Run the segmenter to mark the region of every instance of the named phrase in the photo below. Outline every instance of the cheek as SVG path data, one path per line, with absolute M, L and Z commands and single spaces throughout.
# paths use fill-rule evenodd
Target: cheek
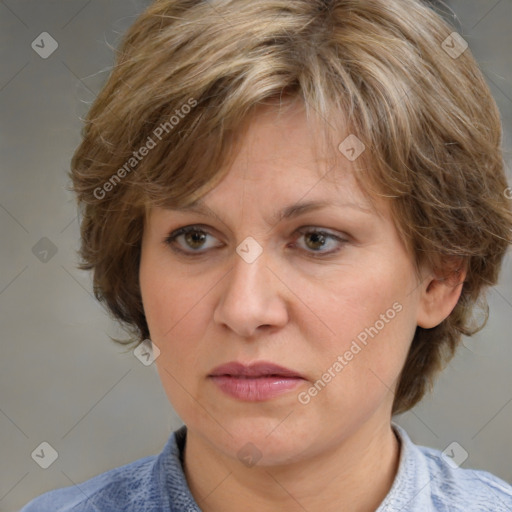
M 188 390 L 193 383 L 193 369 L 199 368 L 199 356 L 201 352 L 198 344 L 204 330 L 203 323 L 200 319 L 201 303 L 197 304 L 198 300 L 198 290 L 192 293 L 183 293 L 176 286 L 176 281 L 173 287 L 161 281 L 156 283 L 154 288 L 148 287 L 144 305 L 151 339 L 158 347 L 160 351 L 160 355 L 156 361 L 159 373 L 167 392 L 171 392 L 180 383 Z
M 145 315 L 152 338 L 156 343 L 160 342 L 164 348 L 168 343 L 168 339 L 176 339 L 176 333 L 180 333 L 178 338 L 182 339 L 187 330 L 193 331 L 197 326 L 201 310 L 201 302 L 213 285 L 208 278 L 202 279 L 173 271 L 169 267 L 169 262 L 159 262 L 157 258 L 153 258 L 149 254 L 147 259 L 142 258 L 140 273 L 140 286 Z
M 410 279 L 409 275 L 404 272 L 400 273 L 399 268 L 389 269 L 381 263 L 380 268 L 360 268 L 358 272 L 351 271 L 317 284 L 314 291 L 304 302 L 313 306 L 336 339 L 349 341 L 361 334 L 360 338 L 364 341 L 365 335 L 370 336 L 368 329 L 375 334 L 375 328 L 381 333 L 406 329 L 409 333 L 412 312 L 414 308 L 411 302 L 412 296 L 408 292 L 412 285 L 408 284 Z M 308 283 L 303 283 L 300 290 L 308 290 Z
M 358 274 L 351 273 L 322 286 L 321 293 L 316 293 L 319 315 L 331 331 L 331 335 L 323 340 L 323 348 L 317 347 L 312 350 L 322 350 L 321 366 L 317 368 L 317 377 L 326 382 L 334 374 L 328 386 L 329 392 L 325 393 L 326 404 L 332 400 L 348 404 L 359 397 L 366 400 L 379 399 L 394 386 L 402 368 L 416 328 L 415 294 L 409 293 L 414 281 L 405 261 L 402 266 L 395 264 L 381 264 Z M 312 329 L 307 336 L 312 340 L 316 340 L 315 334 Z
M 155 362 L 163 387 L 174 410 L 184 421 L 197 406 L 194 399 L 198 394 L 197 372 L 201 367 L 199 359 L 202 350 L 198 345 L 204 330 L 200 318 L 202 304 L 199 299 L 207 292 L 199 286 L 190 286 L 190 280 L 179 277 L 168 271 L 165 275 L 154 270 L 158 267 L 153 267 L 149 270 L 142 268 L 141 275 L 141 290 L 146 318 L 152 342 L 159 348 L 160 353 Z
M 171 403 L 180 403 L 187 398 L 179 394 L 180 384 L 183 388 L 188 390 L 191 385 L 190 378 L 191 372 L 184 369 L 196 367 L 195 358 L 197 351 L 193 349 L 194 331 L 197 322 L 192 320 L 197 312 L 193 309 L 198 300 L 198 291 L 196 287 L 192 292 L 188 281 L 169 271 L 168 265 L 158 259 L 152 251 L 148 250 L 142 253 L 139 276 L 141 293 L 146 319 L 149 330 L 150 338 L 161 352 L 155 362 L 164 388 Z
M 158 371 L 166 392 L 178 411 L 185 407 L 191 406 L 189 393 L 194 396 L 197 394 L 198 376 L 205 368 L 200 356 L 208 349 L 202 345 L 206 339 L 205 332 L 211 323 L 211 311 L 208 312 L 209 296 L 218 280 L 176 271 L 169 267 L 169 262 L 164 258 L 154 257 L 150 252 L 145 254 L 141 261 L 140 282 L 143 304 L 151 340 L 160 349 L 160 354 L 156 361 Z

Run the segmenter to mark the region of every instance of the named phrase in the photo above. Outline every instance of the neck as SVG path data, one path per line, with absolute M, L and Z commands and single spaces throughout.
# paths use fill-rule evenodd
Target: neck
M 246 509 L 248 503 L 260 512 L 273 512 L 277 509 L 284 512 L 302 510 L 321 510 L 325 512 L 374 512 L 390 490 L 398 469 L 400 446 L 389 422 L 375 430 L 375 425 L 369 422 L 329 450 L 290 464 L 282 465 L 247 467 L 238 460 L 227 456 L 216 449 L 195 432 L 188 430 L 184 458 L 185 475 L 192 495 L 204 512 L 233 512 Z

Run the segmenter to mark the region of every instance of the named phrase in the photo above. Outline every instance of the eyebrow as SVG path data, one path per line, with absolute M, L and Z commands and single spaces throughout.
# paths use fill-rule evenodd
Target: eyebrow
M 297 217 L 308 212 L 330 207 L 347 208 L 354 209 L 370 215 L 374 213 L 371 209 L 363 207 L 354 203 L 339 204 L 326 201 L 304 201 L 287 205 L 273 215 L 270 219 L 265 221 L 271 226 L 285 220 Z M 171 209 L 183 212 L 195 212 L 209 217 L 213 217 L 224 223 L 217 213 L 209 208 L 200 198 L 189 205 Z

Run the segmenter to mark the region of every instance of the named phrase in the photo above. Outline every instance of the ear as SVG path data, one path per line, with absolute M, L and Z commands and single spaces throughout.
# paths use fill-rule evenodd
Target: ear
M 435 327 L 448 317 L 455 307 L 461 295 L 463 284 L 467 274 L 465 262 L 462 259 L 458 258 L 449 262 L 445 262 L 443 274 L 431 271 L 423 281 L 421 285 L 420 293 L 421 293 L 417 319 L 417 325 L 423 328 L 428 329 Z

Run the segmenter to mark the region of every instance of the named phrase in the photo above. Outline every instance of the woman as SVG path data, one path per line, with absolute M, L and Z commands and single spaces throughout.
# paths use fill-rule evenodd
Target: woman
M 463 448 L 455 443 L 444 452 L 414 445 L 403 428 L 391 422 L 392 415 L 408 410 L 421 400 L 462 339 L 482 327 L 472 323 L 472 313 L 485 288 L 496 283 L 503 257 L 511 241 L 512 216 L 503 169 L 500 117 L 485 81 L 464 42 L 435 12 L 418 0 L 217 0 L 160 0 L 152 4 L 126 33 L 113 73 L 88 114 L 82 143 L 73 157 L 71 177 L 83 214 L 81 268 L 93 270 L 96 297 L 130 330 L 135 343 L 150 343 L 165 392 L 185 425 L 172 434 L 162 453 L 104 473 L 80 485 L 47 493 L 28 504 L 23 512 L 64 511 L 358 511 L 512 511 L 512 487 L 490 473 L 462 468 Z

